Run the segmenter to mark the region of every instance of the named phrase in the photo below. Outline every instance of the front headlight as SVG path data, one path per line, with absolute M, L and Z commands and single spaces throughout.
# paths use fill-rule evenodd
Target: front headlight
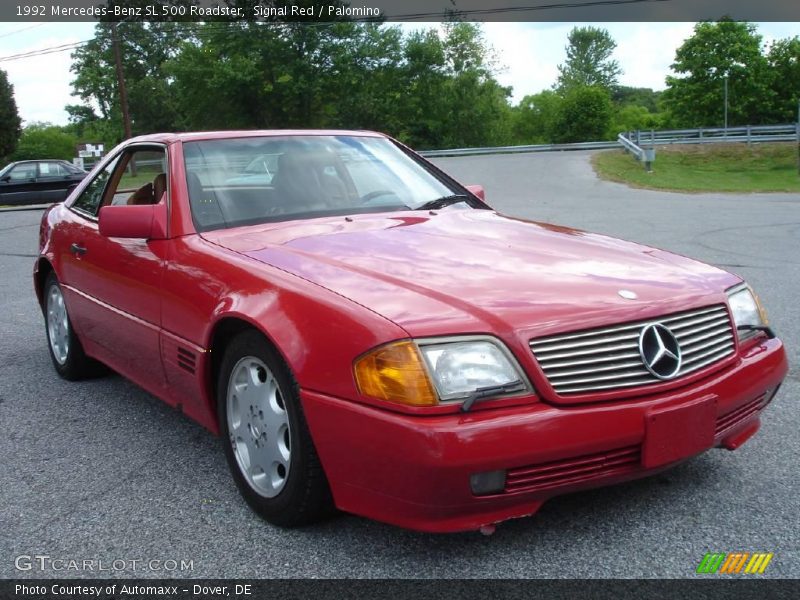
M 366 396 L 410 406 L 435 406 L 441 401 L 445 402 L 465 399 L 488 388 L 491 396 L 502 396 L 530 389 L 525 378 L 509 351 L 498 341 L 491 338 L 476 338 L 454 338 L 396 342 L 377 348 L 358 359 L 354 364 L 355 379 L 360 392 Z
M 745 284 L 741 284 L 728 290 L 728 300 L 736 329 L 744 328 L 739 334 L 739 338 L 743 339 L 755 334 L 756 330 L 752 329 L 748 331 L 747 328 L 754 328 L 763 327 L 768 324 L 766 313 L 758 298 L 749 286 Z
M 494 342 L 486 340 L 477 340 L 424 344 L 419 346 L 441 400 L 450 400 L 464 398 L 483 388 L 491 388 L 524 382 L 522 377 L 507 355 Z

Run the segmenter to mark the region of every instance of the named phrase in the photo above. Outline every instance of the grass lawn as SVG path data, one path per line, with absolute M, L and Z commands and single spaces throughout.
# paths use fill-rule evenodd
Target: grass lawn
M 154 179 L 161 171 L 160 169 L 139 168 L 135 176 L 131 175 L 129 172 L 124 175 L 120 181 L 117 190 L 129 190 L 134 191 L 148 183 L 152 183 Z
M 603 179 L 643 188 L 685 192 L 800 192 L 800 175 L 798 171 L 798 151 L 796 143 L 747 144 L 739 143 L 657 147 L 653 173 L 645 172 L 643 165 L 621 150 L 613 150 L 595 154 L 592 161 L 596 173 Z

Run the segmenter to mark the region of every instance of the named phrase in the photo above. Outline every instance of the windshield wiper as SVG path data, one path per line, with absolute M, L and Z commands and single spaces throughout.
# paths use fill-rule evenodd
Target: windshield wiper
M 478 401 L 500 395 L 512 393 L 525 390 L 525 385 L 523 381 L 518 380 L 506 384 L 494 386 L 489 386 L 477 389 L 464 401 L 461 407 L 461 412 L 469 412 L 472 406 Z
M 452 194 L 454 195 L 445 196 L 426 202 L 417 208 L 416 210 L 428 210 L 439 209 L 461 202 L 465 202 L 470 198 L 464 194 Z
M 737 330 L 742 331 L 759 331 L 763 332 L 767 335 L 768 339 L 773 339 L 777 336 L 771 328 L 767 326 L 761 326 L 748 324 L 738 325 Z

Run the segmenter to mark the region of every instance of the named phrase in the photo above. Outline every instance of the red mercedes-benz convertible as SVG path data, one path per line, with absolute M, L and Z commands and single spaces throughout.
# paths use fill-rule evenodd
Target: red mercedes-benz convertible
M 220 435 L 233 477 L 245 500 L 268 521 L 285 526 L 305 524 L 338 509 L 414 529 L 440 532 L 487 528 L 506 519 L 532 514 L 553 495 L 650 475 L 713 447 L 736 449 L 759 429 L 760 417 L 787 373 L 787 359 L 755 294 L 738 276 L 684 257 L 596 234 L 503 216 L 488 208 L 480 187 L 465 187 L 399 143 L 377 133 L 347 131 L 252 131 L 155 135 L 129 140 L 109 154 L 63 203 L 48 209 L 42 220 L 34 278 L 54 367 L 67 380 L 90 376 L 105 364 Z

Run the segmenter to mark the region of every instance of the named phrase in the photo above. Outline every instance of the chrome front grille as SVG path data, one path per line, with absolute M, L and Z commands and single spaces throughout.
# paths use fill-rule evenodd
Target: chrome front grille
M 537 491 L 560 486 L 582 484 L 599 478 L 608 477 L 634 471 L 641 466 L 641 453 L 639 445 L 614 450 L 541 464 L 507 470 L 505 493 Z
M 644 326 L 651 323 L 662 323 L 673 333 L 681 348 L 682 360 L 680 369 L 673 380 L 710 365 L 732 354 L 734 350 L 734 338 L 732 326 L 725 305 L 716 305 L 691 311 L 669 315 L 659 318 L 625 324 L 539 338 L 530 341 L 530 346 L 536 359 L 553 388 L 559 395 L 603 391 L 664 382 L 646 369 L 639 351 L 639 336 Z
M 768 398 L 767 394 L 765 393 L 730 412 L 718 417 L 715 430 L 715 437 L 719 437 L 731 430 L 748 419 L 758 414 L 763 409 Z

